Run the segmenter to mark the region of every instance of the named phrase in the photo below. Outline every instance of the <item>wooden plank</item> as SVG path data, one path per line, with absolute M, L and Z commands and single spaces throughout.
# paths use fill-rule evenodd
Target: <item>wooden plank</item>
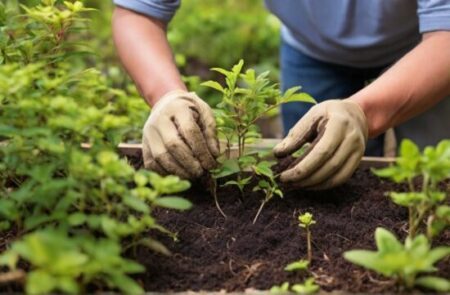
M 395 158 L 389 157 L 363 157 L 360 167 L 365 167 L 363 168 L 371 167 L 376 168 L 383 167 L 395 162 Z M 263 139 L 253 143 L 247 145 L 248 150 L 259 151 L 267 150 L 272 148 L 282 140 L 279 139 Z M 142 144 L 121 143 L 118 147 L 120 151 L 123 155 L 133 156 L 137 156 L 141 155 L 142 151 Z M 83 147 L 89 147 L 89 144 L 84 144 Z M 237 151 L 237 149 L 233 148 L 232 149 Z M 222 143 L 222 150 L 224 146 Z

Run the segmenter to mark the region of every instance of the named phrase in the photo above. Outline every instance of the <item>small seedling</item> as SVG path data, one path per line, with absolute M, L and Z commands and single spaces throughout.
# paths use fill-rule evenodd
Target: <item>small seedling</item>
M 254 218 L 253 224 L 255 224 L 261 212 L 264 207 L 273 197 L 275 194 L 281 198 L 283 197 L 283 194 L 275 180 L 275 177 L 270 167 L 274 164 L 268 161 L 262 161 L 252 167 L 255 174 L 262 178 L 258 183 L 258 185 L 254 187 L 253 191 L 264 191 L 264 198 L 261 202 L 261 204 Z
M 409 212 L 409 237 L 412 238 L 420 231 L 420 227 L 424 222 L 426 225 L 426 233 L 429 239 L 439 234 L 446 226 L 450 225 L 448 221 L 448 214 L 445 218 L 446 213 L 445 204 L 448 199 L 448 193 L 440 190 L 438 184 L 444 180 L 450 178 L 450 140 L 443 140 L 435 147 L 426 147 L 422 154 L 417 146 L 411 140 L 405 140 L 401 142 L 400 151 L 400 155 L 393 166 L 373 171 L 377 176 L 390 179 L 395 182 L 400 183 L 406 182 L 408 184 L 409 192 L 400 193 L 396 192 L 390 192 L 389 195 L 393 202 L 401 206 L 407 207 Z M 421 179 L 421 186 L 415 183 Z
M 315 279 L 313 277 L 309 277 L 302 283 L 298 283 L 291 285 L 287 282 L 285 282 L 281 285 L 277 286 L 277 285 L 273 286 L 270 290 L 271 293 L 276 294 L 289 293 L 289 291 L 293 292 L 297 294 L 313 294 L 319 291 L 320 287 L 315 283 Z M 289 264 L 283 269 L 286 271 L 291 271 L 289 272 L 298 271 L 308 271 L 309 262 L 305 260 L 300 260 Z
M 298 219 L 300 227 L 305 229 L 306 233 L 307 245 L 307 260 L 310 264 L 312 260 L 312 240 L 310 227 L 316 223 L 316 222 L 313 218 L 312 214 L 308 212 L 305 213 L 300 215 L 299 215 Z
M 315 279 L 311 277 L 309 278 L 307 278 L 303 283 L 299 284 L 295 284 L 291 286 L 291 290 L 297 294 L 313 294 L 319 291 L 320 287 L 315 283 Z
M 344 253 L 344 258 L 353 263 L 375 271 L 380 274 L 395 279 L 397 283 L 410 289 L 416 286 L 420 286 L 442 292 L 446 292 L 450 291 L 450 282 L 446 279 L 433 276 L 418 276 L 423 273 L 435 272 L 437 270 L 434 265 L 441 260 L 450 255 L 450 247 L 445 246 L 432 249 L 429 241 L 424 234 L 418 235 L 414 238 L 408 237 L 403 245 L 394 234 L 383 228 L 376 228 L 375 236 L 377 251 L 359 250 L 352 250 Z

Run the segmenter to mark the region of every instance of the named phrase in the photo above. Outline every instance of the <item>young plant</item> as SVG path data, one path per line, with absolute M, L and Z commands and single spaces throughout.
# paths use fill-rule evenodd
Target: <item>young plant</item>
M 314 277 L 309 277 L 302 283 L 298 283 L 290 285 L 288 281 L 279 286 L 275 285 L 270 290 L 271 293 L 276 294 L 293 292 L 297 294 L 313 294 L 317 292 L 320 288 L 315 282 Z M 300 260 L 295 262 L 294 262 L 287 265 L 284 270 L 289 272 L 300 271 L 308 271 L 309 262 L 305 260 Z
M 274 172 L 271 169 L 274 163 L 269 161 L 261 161 L 252 167 L 253 171 L 257 175 L 261 178 L 258 183 L 253 189 L 253 191 L 262 191 L 264 194 L 264 198 L 261 202 L 261 204 L 253 220 L 253 224 L 255 224 L 262 210 L 267 203 L 276 195 L 283 199 L 283 194 L 275 180 Z
M 409 235 L 412 239 L 419 231 L 422 223 L 426 224 L 426 233 L 429 239 L 439 234 L 445 227 L 450 225 L 446 203 L 448 199 L 448 192 L 440 190 L 438 184 L 443 181 L 450 178 L 450 140 L 443 140 L 435 147 L 426 147 L 422 154 L 416 145 L 411 140 L 405 140 L 401 143 L 400 150 L 400 155 L 393 166 L 373 171 L 377 176 L 390 179 L 395 182 L 400 183 L 406 182 L 410 191 L 401 193 L 395 192 L 390 192 L 389 195 L 393 202 L 401 206 L 407 207 L 409 212 Z M 420 186 L 417 185 L 417 180 L 421 180 Z
M 278 85 L 270 82 L 267 71 L 257 76 L 255 71 L 251 69 L 243 72 L 244 63 L 241 59 L 230 71 L 219 68 L 212 69 L 225 76 L 225 87 L 215 81 L 208 81 L 201 84 L 219 91 L 222 95 L 222 100 L 217 106 L 215 113 L 219 135 L 226 145 L 225 153 L 219 159 L 220 167 L 210 172 L 212 177 L 216 181 L 221 178 L 236 174 L 236 179 L 227 182 L 223 185 L 233 185 L 237 187 L 243 196 L 245 187 L 252 182 L 255 176 L 261 176 L 262 180 L 256 185 L 255 190 L 262 190 L 265 196 L 261 206 L 254 220 L 255 222 L 265 204 L 275 195 L 283 196 L 274 179 L 275 177 L 272 172 L 266 172 L 270 169 L 265 162 L 261 165 L 262 157 L 254 153 L 248 153 L 246 149 L 248 143 L 256 138 L 261 137 L 256 123 L 260 119 L 283 104 L 291 102 L 302 102 L 315 103 L 314 99 L 305 93 L 299 93 L 300 87 L 294 87 L 281 94 Z M 233 146 L 237 146 L 237 157 L 231 157 Z M 217 193 L 213 192 L 217 204 Z M 246 174 L 253 171 L 253 175 Z M 213 185 L 214 189 L 218 185 Z
M 450 255 L 450 247 L 445 246 L 432 249 L 429 240 L 423 235 L 418 235 L 415 237 L 408 237 L 403 245 L 392 233 L 385 229 L 381 228 L 377 228 L 375 232 L 375 236 L 377 251 L 359 250 L 352 250 L 344 253 L 344 258 L 353 263 L 375 271 L 380 274 L 392 278 L 402 285 L 409 289 L 419 286 L 431 289 L 441 292 L 446 292 L 450 291 L 450 282 L 446 279 L 433 276 L 418 276 L 424 273 L 433 272 L 437 270 L 434 265 L 441 260 Z
M 310 264 L 311 263 L 312 259 L 312 240 L 310 227 L 316 223 L 316 222 L 313 218 L 312 214 L 308 212 L 305 213 L 300 215 L 299 215 L 298 219 L 299 223 L 299 227 L 304 228 L 306 232 L 307 248 L 307 260 Z

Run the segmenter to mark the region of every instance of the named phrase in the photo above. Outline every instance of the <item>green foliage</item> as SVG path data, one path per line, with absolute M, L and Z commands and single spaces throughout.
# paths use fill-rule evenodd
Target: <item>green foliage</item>
M 289 282 L 285 282 L 281 285 L 277 286 L 277 285 L 271 287 L 270 293 L 275 294 L 293 293 L 298 294 L 313 294 L 319 291 L 320 287 L 315 283 L 314 277 L 309 277 L 302 283 L 289 284 Z M 296 271 L 308 271 L 309 261 L 304 260 L 300 260 L 289 264 L 283 270 L 291 272 Z
M 319 291 L 321 289 L 320 288 L 315 282 L 314 278 L 307 278 L 304 282 L 300 284 L 298 283 L 291 286 L 291 290 L 297 294 L 313 294 Z
M 124 91 L 110 88 L 104 76 L 96 69 L 72 67 L 74 57 L 83 54 L 84 45 L 72 42 L 71 34 L 82 29 L 87 20 L 79 15 L 87 11 L 80 2 L 60 2 L 45 0 L 35 7 L 23 7 L 24 15 L 0 4 L 0 20 L 1 39 L 0 48 L 0 231 L 13 230 L 19 234 L 17 238 L 0 257 L 0 262 L 12 271 L 20 268 L 27 272 L 25 288 L 27 292 L 39 294 L 52 292 L 79 293 L 89 284 L 102 284 L 111 289 L 117 289 L 125 293 L 143 293 L 142 288 L 127 275 L 143 271 L 143 267 L 122 257 L 124 249 L 140 244 L 168 255 L 168 250 L 160 243 L 145 236 L 150 229 L 165 231 L 150 214 L 158 206 L 182 210 L 190 209 L 191 203 L 174 195 L 189 188 L 189 183 L 173 176 L 163 177 L 148 171 L 137 171 L 115 153 L 116 146 L 130 131 L 131 117 L 128 111 L 127 97 Z M 90 149 L 82 148 L 82 143 L 90 143 Z
M 294 87 L 281 94 L 277 84 L 271 83 L 268 77 L 268 72 L 257 75 L 254 69 L 250 69 L 242 73 L 244 63 L 242 59 L 238 64 L 234 65 L 231 71 L 220 68 L 213 68 L 213 70 L 222 74 L 225 78 L 226 86 L 224 87 L 217 82 L 213 81 L 208 81 L 201 84 L 219 91 L 222 95 L 222 101 L 217 105 L 216 116 L 219 134 L 225 139 L 228 147 L 233 143 L 237 143 L 239 158 L 245 154 L 245 146 L 248 141 L 260 136 L 256 125 L 256 121 L 261 118 L 271 110 L 276 108 L 282 104 L 294 101 L 314 103 L 314 99 L 305 93 L 298 93 L 301 87 Z
M 284 197 L 275 180 L 276 176 L 272 173 L 271 166 L 275 163 L 263 160 L 261 156 L 256 153 L 248 153 L 245 148 L 248 142 L 261 137 L 256 122 L 270 111 L 277 108 L 282 104 L 294 101 L 314 103 L 314 99 L 305 93 L 299 93 L 300 87 L 291 88 L 282 94 L 277 84 L 270 81 L 267 72 L 257 75 L 254 69 L 243 71 L 244 61 L 240 60 L 238 64 L 234 65 L 230 71 L 220 68 L 212 68 L 225 77 L 225 87 L 215 81 L 205 81 L 202 85 L 213 89 L 221 93 L 222 98 L 215 111 L 218 132 L 220 138 L 226 142 L 225 154 L 219 158 L 220 167 L 210 172 L 215 180 L 237 174 L 237 178 L 229 181 L 223 185 L 235 185 L 244 195 L 244 188 L 257 176 L 258 182 L 252 191 L 262 191 L 264 196 L 253 222 L 256 222 L 264 206 L 276 195 Z M 231 153 L 236 144 L 238 156 L 232 160 Z M 245 176 L 247 172 L 252 172 L 250 176 Z M 216 193 L 213 194 L 218 205 Z
M 408 288 L 418 285 L 444 292 L 449 291 L 449 281 L 441 278 L 427 276 L 421 279 L 418 275 L 436 271 L 435 264 L 439 261 L 450 255 L 450 246 L 432 248 L 427 238 L 423 235 L 419 235 L 413 238 L 408 237 L 403 245 L 392 233 L 382 228 L 377 228 L 375 235 L 377 251 L 359 250 L 352 250 L 344 253 L 344 258 L 354 263 L 375 271 L 385 276 L 393 278 Z
M 438 184 L 443 181 L 450 178 L 450 140 L 443 140 L 435 147 L 429 146 L 421 153 L 417 146 L 411 140 L 405 140 L 401 143 L 400 150 L 400 156 L 396 160 L 395 164 L 383 169 L 374 170 L 374 173 L 380 177 L 387 178 L 398 183 L 406 182 L 409 188 L 409 192 L 400 193 L 396 192 L 390 192 L 389 195 L 393 202 L 409 209 L 409 234 L 412 238 L 420 228 L 422 222 L 426 221 L 426 231 L 428 238 L 432 238 L 440 233 L 445 227 L 450 225 L 446 203 L 448 199 L 448 191 L 441 191 Z M 417 180 L 421 180 L 421 186 L 416 186 Z

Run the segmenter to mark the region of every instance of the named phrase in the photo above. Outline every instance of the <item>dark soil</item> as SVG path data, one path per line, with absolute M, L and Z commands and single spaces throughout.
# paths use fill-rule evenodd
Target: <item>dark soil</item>
M 194 290 L 217 291 L 221 290 L 234 291 L 242 291 L 248 288 L 267 290 L 272 286 L 287 281 L 294 283 L 312 275 L 324 291 L 339 290 L 354 292 L 389 292 L 398 291 L 392 282 L 345 261 L 341 256 L 344 251 L 357 248 L 374 249 L 374 232 L 377 227 L 384 227 L 394 232 L 400 237 L 405 238 L 407 211 L 394 204 L 385 196 L 385 192 L 391 190 L 402 190 L 401 186 L 380 180 L 371 174 L 370 170 L 358 170 L 347 184 L 331 190 L 320 192 L 312 192 L 297 190 L 286 193 L 284 199 L 274 199 L 265 207 L 256 224 L 251 223 L 260 203 L 261 195 L 253 194 L 241 202 L 234 191 L 226 190 L 219 191 L 219 201 L 224 212 L 228 215 L 227 219 L 221 216 L 215 206 L 212 198 L 201 185 L 194 186 L 187 196 L 195 205 L 192 210 L 185 212 L 177 212 L 159 209 L 154 214 L 161 225 L 178 234 L 179 241 L 175 242 L 166 236 L 157 236 L 174 254 L 169 258 L 142 248 L 138 250 L 138 261 L 146 266 L 147 272 L 137 277 L 148 291 L 179 291 Z M 313 243 L 313 262 L 310 268 L 311 274 L 303 273 L 289 273 L 282 270 L 288 263 L 306 257 L 305 233 L 297 224 L 297 215 L 306 211 L 312 212 L 318 223 L 312 227 Z M 440 263 L 438 275 L 450 278 L 450 264 L 448 260 Z M 450 244 L 450 232 L 446 231 L 435 244 Z

